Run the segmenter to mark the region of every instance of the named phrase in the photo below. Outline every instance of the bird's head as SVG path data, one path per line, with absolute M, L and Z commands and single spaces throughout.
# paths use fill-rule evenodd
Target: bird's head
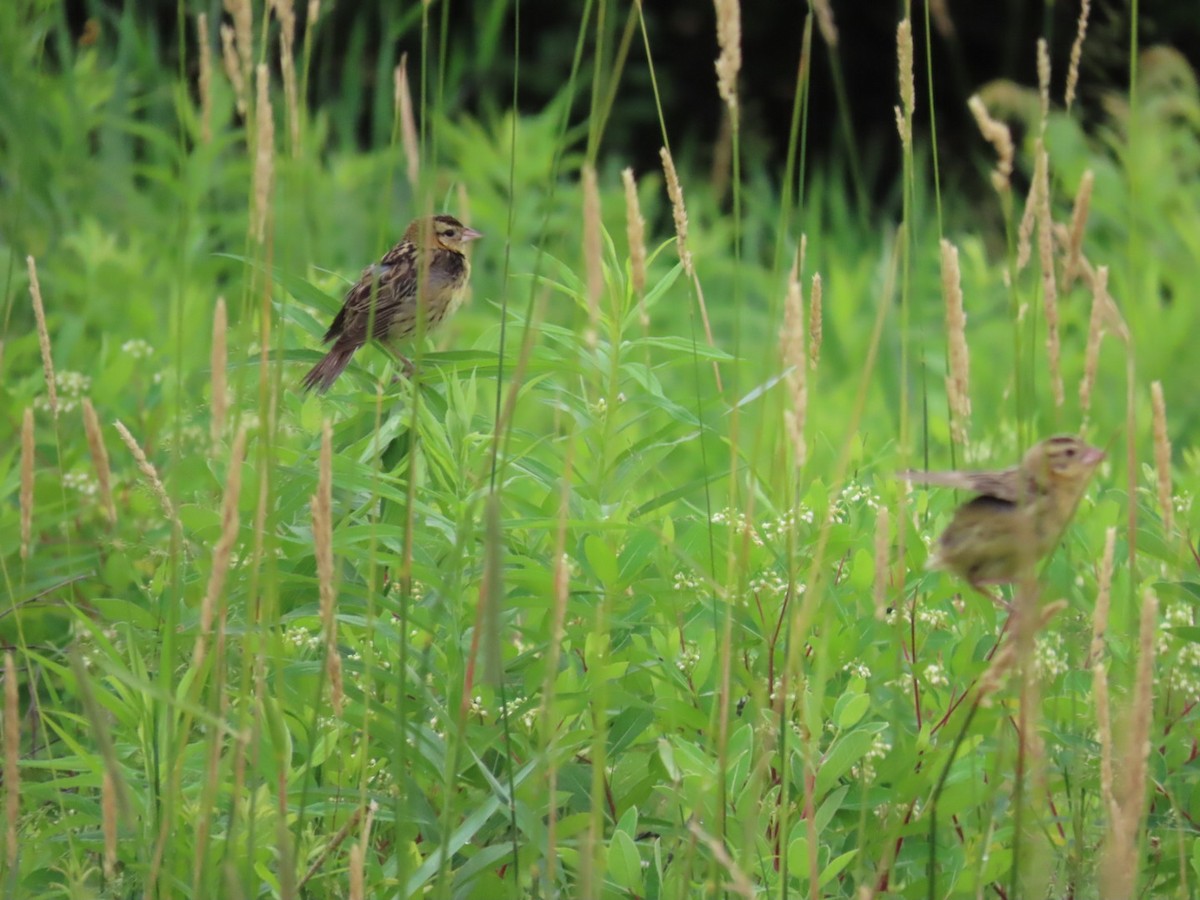
M 1031 474 L 1041 487 L 1048 488 L 1054 485 L 1079 485 L 1087 482 L 1095 469 L 1105 457 L 1105 452 L 1088 444 L 1074 435 L 1058 435 L 1044 440 L 1032 447 L 1025 455 L 1022 467 Z
M 404 239 L 420 247 L 432 249 L 444 249 L 454 252 L 461 253 L 464 245 L 470 241 L 482 237 L 481 233 L 465 225 L 453 216 L 443 214 L 414 220 L 405 232 Z

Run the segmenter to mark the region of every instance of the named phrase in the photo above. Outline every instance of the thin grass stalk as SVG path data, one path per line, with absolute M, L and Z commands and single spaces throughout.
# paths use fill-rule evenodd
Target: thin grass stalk
M 211 49 L 207 14 L 202 12 L 197 15 L 197 39 L 199 59 L 198 90 L 201 111 L 200 122 L 201 142 L 206 145 L 212 143 L 212 101 L 211 90 L 212 68 Z
M 1086 36 L 1090 12 L 1090 0 L 1081 0 L 1080 12 L 1077 22 L 1077 29 L 1070 53 L 1068 71 L 1064 95 L 1064 101 L 1067 112 L 1071 111 L 1076 92 L 1083 44 Z
M 107 768 L 103 771 L 101 785 L 101 817 L 103 841 L 103 858 L 102 867 L 105 880 L 110 882 L 116 877 L 118 855 L 117 851 L 118 833 L 117 823 L 118 819 L 116 790 L 112 773 Z
M 818 27 L 823 39 L 829 48 L 833 49 L 837 48 L 839 36 L 829 0 L 810 0 L 810 7 L 815 15 Z
M 592 350 L 596 349 L 600 327 L 600 305 L 604 290 L 604 278 L 602 252 L 602 227 L 599 192 L 595 167 L 590 163 L 584 163 L 581 172 L 583 215 L 583 253 L 586 277 L 586 298 L 588 313 L 588 325 L 584 335 L 586 346 Z
M 57 393 L 56 378 L 51 351 L 51 345 L 47 327 L 41 291 L 37 273 L 36 261 L 30 254 L 26 259 L 33 307 L 45 382 L 47 387 L 50 407 L 53 415 L 57 420 L 59 407 Z
M 213 551 L 213 561 L 204 597 L 201 603 L 197 636 L 193 653 L 193 666 L 198 669 L 204 660 L 217 604 L 221 601 L 234 547 L 238 538 L 240 522 L 238 505 L 240 496 L 242 465 L 244 460 L 246 440 L 246 429 L 243 425 L 237 433 L 230 451 L 230 457 L 225 482 L 225 491 L 222 506 L 222 529 Z
M 1105 649 L 1105 638 L 1108 627 L 1115 550 L 1116 528 L 1110 527 L 1106 530 L 1105 545 L 1098 573 L 1097 598 L 1093 613 L 1092 636 L 1085 666 L 1090 669 L 1102 661 Z
M 86 438 L 94 467 L 96 471 L 102 509 L 110 522 L 116 523 L 116 510 L 112 490 L 112 476 L 107 452 L 99 419 L 89 398 L 84 397 L 81 404 Z
M 1039 259 L 1043 289 L 1043 304 L 1047 327 L 1047 345 L 1051 387 L 1056 407 L 1061 408 L 1064 402 L 1064 388 L 1061 367 L 1061 342 L 1059 330 L 1058 292 L 1055 273 L 1053 223 L 1050 205 L 1049 174 L 1049 160 L 1044 144 L 1039 139 L 1037 152 L 1044 159 L 1038 169 L 1042 183 L 1039 189 L 1037 210 Z
M 20 554 L 22 561 L 29 558 L 32 541 L 32 522 L 34 503 L 35 442 L 33 413 L 31 408 L 25 407 L 22 420 L 21 455 L 20 469 L 21 477 L 19 497 L 21 542 L 20 547 Z
M 1161 381 L 1155 380 L 1151 385 L 1157 495 L 1163 522 L 1164 535 L 1170 536 L 1174 528 L 1174 508 L 1171 475 L 1171 445 L 1167 429 L 1167 420 L 1162 385 Z
M 18 826 L 20 819 L 20 720 L 18 675 L 12 650 L 6 650 L 4 656 L 4 787 L 6 862 L 10 875 L 14 872 L 19 856 Z
M 214 446 L 224 433 L 228 407 L 227 370 L 228 359 L 227 348 L 227 313 L 225 299 L 218 296 L 214 313 L 210 362 L 211 394 L 210 429 L 210 438 Z
M 292 156 L 297 159 L 300 155 L 300 117 L 294 48 L 296 20 L 293 0 L 271 0 L 280 26 L 280 66 L 285 98 L 285 106 Z
M 332 705 L 337 716 L 342 716 L 344 699 L 341 662 L 337 642 L 336 589 L 334 578 L 332 507 L 332 428 L 328 418 L 322 423 L 322 434 L 318 468 L 318 487 L 311 501 L 314 544 L 319 588 L 320 612 L 326 648 L 326 668 L 330 686 Z
M 889 554 L 891 543 L 889 509 L 884 505 L 880 505 L 876 515 L 874 549 L 874 570 L 873 593 L 875 618 L 879 621 L 885 621 L 888 604 L 888 591 L 890 571 L 890 563 Z
M 1080 383 L 1080 406 L 1086 420 L 1090 411 L 1092 394 L 1098 369 L 1100 349 L 1104 333 L 1105 313 L 1105 306 L 1107 295 L 1108 266 L 1101 266 L 1096 270 L 1092 285 L 1092 300 L 1087 341 L 1085 351 L 1084 373 Z

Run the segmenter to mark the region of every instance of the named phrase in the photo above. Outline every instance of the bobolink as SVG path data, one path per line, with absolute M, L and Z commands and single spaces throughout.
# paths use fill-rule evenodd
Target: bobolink
M 999 471 L 902 472 L 900 477 L 911 482 L 950 487 L 975 492 L 978 496 L 959 507 L 940 539 L 928 567 L 948 570 L 964 578 L 971 586 L 990 597 L 981 585 L 1012 583 L 1021 576 L 1022 563 L 1032 564 L 1051 553 L 1070 521 L 1096 467 L 1105 458 L 1105 453 L 1074 436 L 1062 435 L 1048 438 L 1029 449 L 1018 466 Z
M 448 214 L 415 219 L 407 228 L 401 241 L 376 264 L 364 269 L 358 282 L 348 291 L 342 307 L 323 338 L 324 343 L 334 342 L 332 348 L 303 378 L 304 390 L 327 391 L 344 370 L 355 353 L 370 337 L 390 345 L 418 333 L 418 312 L 424 317 L 423 333 L 429 332 L 454 313 L 462 301 L 470 272 L 470 265 L 463 251 L 465 243 L 483 236 Z M 397 353 L 403 363 L 411 372 L 411 361 Z

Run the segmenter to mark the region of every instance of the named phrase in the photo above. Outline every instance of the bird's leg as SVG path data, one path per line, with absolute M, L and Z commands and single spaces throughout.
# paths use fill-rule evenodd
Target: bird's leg
M 415 373 L 415 366 L 412 361 L 402 354 L 397 351 L 393 350 L 392 353 L 405 378 L 411 380 Z M 397 375 L 393 377 L 392 382 L 394 384 L 400 382 L 400 377 Z
M 980 582 L 971 582 L 971 586 L 975 591 L 988 599 L 996 605 L 1000 609 L 1011 614 L 1013 608 L 1011 604 L 1003 599 L 999 594 L 993 593 L 985 588 Z

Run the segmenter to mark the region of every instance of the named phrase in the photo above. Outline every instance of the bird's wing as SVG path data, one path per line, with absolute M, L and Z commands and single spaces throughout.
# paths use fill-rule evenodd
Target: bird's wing
M 946 487 L 973 492 L 980 495 L 1014 503 L 1019 501 L 1023 495 L 1028 497 L 1028 488 L 1022 489 L 1022 480 L 1018 466 L 1003 470 L 979 471 L 952 471 L 932 472 L 911 470 L 899 473 L 900 479 L 915 483 Z

